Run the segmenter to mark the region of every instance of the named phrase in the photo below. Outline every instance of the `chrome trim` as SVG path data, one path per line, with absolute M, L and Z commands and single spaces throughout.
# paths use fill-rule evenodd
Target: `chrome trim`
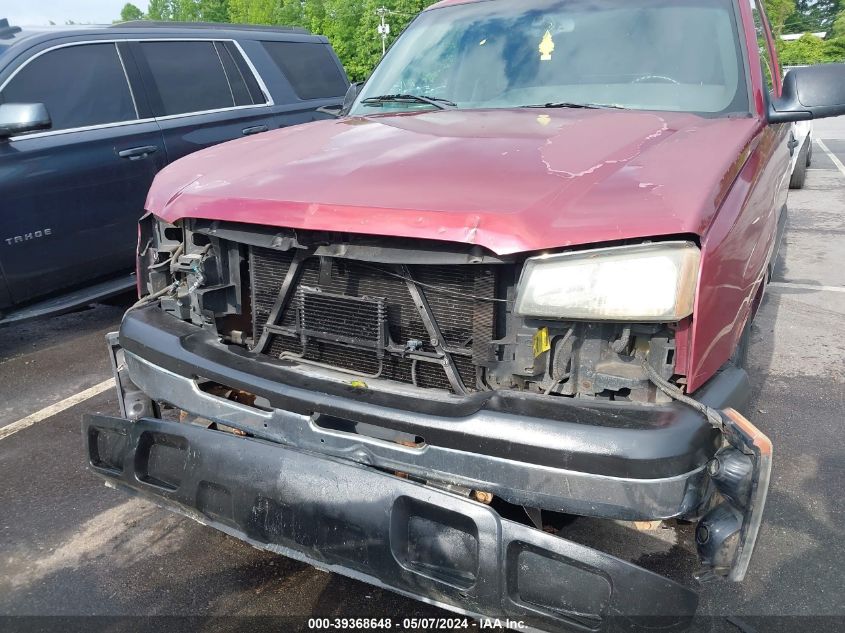
M 76 128 L 71 128 L 59 130 L 53 130 L 22 135 L 11 137 L 7 140 L 10 142 L 21 142 L 33 139 L 56 136 L 67 134 L 119 127 L 136 125 L 156 122 L 155 118 L 137 119 L 136 120 L 105 124 L 101 124 Z
M 186 118 L 218 113 L 239 111 L 242 110 L 266 107 L 269 106 L 249 104 L 251 105 L 228 107 L 196 112 L 161 116 L 154 119 L 156 121 L 168 121 L 176 119 Z
M 234 106 L 236 105 L 236 101 L 230 79 L 229 74 L 226 70 L 225 66 L 223 62 L 218 49 L 214 42 L 212 43 L 214 51 L 220 64 L 227 82 L 227 85 L 229 89 L 232 100 Z
M 258 85 L 264 95 L 267 107 L 276 105 L 270 92 L 261 75 L 257 70 L 249 56 L 237 40 L 216 40 L 219 41 L 231 41 L 241 54 L 248 67 L 257 81 Z M 253 104 L 259 106 L 263 104 Z M 246 84 L 245 77 L 244 80 Z
M 577 514 L 629 520 L 656 520 L 688 515 L 699 507 L 706 489 L 705 465 L 678 476 L 656 479 L 631 479 L 566 470 L 429 445 L 409 447 L 368 436 L 341 432 L 319 427 L 311 417 L 277 409 L 267 411 L 214 396 L 202 391 L 195 380 L 178 375 L 124 350 L 124 358 L 131 382 L 154 401 L 162 401 L 200 417 L 271 439 L 287 446 L 377 467 L 491 492 L 515 504 Z
M 114 46 L 124 74 L 133 104 L 136 116 L 136 119 L 140 119 L 140 114 L 138 109 L 137 102 L 132 85 L 127 72 L 124 60 L 119 48 L 115 42 Z
M 241 110 L 249 108 L 269 108 L 276 105 L 262 77 L 238 41 L 230 38 L 198 38 L 184 37 L 162 38 L 153 38 L 89 39 L 59 44 L 46 48 L 27 59 L 11 73 L 0 86 L 0 94 L 20 72 L 36 59 L 52 51 L 68 47 L 95 44 L 114 44 L 122 65 L 123 61 L 116 44 L 123 42 L 211 42 L 230 42 L 237 48 L 256 80 L 266 99 L 265 103 L 231 107 L 135 120 L 117 122 L 57 130 L 50 130 L 43 132 L 12 137 L 7 140 L 11 142 L 71 133 L 166 120 Z M 129 82 L 129 88 L 138 114 L 131 82 Z

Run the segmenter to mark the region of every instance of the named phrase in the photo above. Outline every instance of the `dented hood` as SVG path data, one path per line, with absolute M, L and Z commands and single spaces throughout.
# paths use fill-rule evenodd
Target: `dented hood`
M 749 118 L 707 119 L 688 114 L 634 112 L 617 110 L 523 110 L 471 111 L 450 110 L 321 121 L 251 137 L 204 150 L 175 163 L 159 174 L 148 197 L 147 210 L 170 222 L 189 217 L 284 227 L 451 241 L 479 245 L 501 255 L 623 239 L 704 233 L 739 167 L 739 159 L 753 135 L 756 122 Z

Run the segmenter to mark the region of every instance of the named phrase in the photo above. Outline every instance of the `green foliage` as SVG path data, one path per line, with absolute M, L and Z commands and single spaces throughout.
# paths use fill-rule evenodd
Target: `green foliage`
M 276 24 L 278 2 L 275 0 L 229 0 L 228 7 L 230 21 L 235 23 L 258 24 L 262 24 L 269 25 Z
M 841 11 L 834 22 L 830 34 L 831 38 L 836 38 L 845 37 L 845 10 Z
M 144 18 L 144 15 L 140 8 L 130 3 L 124 5 L 121 11 L 120 17 L 120 21 L 124 22 L 129 21 L 140 20 Z
M 789 33 L 814 32 L 828 31 L 839 13 L 845 10 L 845 0 L 797 0 L 795 12 L 787 18 L 784 32 Z
M 796 4 L 795 0 L 765 0 L 765 8 L 774 36 L 778 37 L 785 32 L 784 28 L 788 18 L 796 11 Z
M 175 21 L 186 22 L 199 21 L 199 3 L 194 0 L 172 0 L 173 12 L 173 18 Z
M 150 0 L 147 13 L 147 18 L 156 21 L 174 20 L 174 6 L 172 0 Z
M 780 56 L 781 63 L 786 66 L 797 65 L 807 65 L 845 61 L 845 37 L 841 37 L 825 40 L 810 34 L 806 34 L 798 40 L 790 42 L 783 42 L 781 47 Z

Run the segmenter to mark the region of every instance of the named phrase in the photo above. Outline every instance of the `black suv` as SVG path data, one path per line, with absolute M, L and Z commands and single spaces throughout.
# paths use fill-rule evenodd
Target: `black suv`
M 134 285 L 133 266 L 138 221 L 147 191 L 158 170 L 192 152 L 232 139 L 331 116 L 320 109 L 337 108 L 348 89 L 348 77 L 326 38 L 302 30 L 226 25 L 138 22 L 80 29 L 21 30 L 0 19 L 0 323 L 53 312 L 117 293 Z

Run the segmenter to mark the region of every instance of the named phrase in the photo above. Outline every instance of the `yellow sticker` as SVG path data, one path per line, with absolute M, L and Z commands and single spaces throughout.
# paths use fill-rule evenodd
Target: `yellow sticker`
M 550 350 L 551 348 L 549 333 L 548 328 L 543 328 L 538 330 L 533 339 L 533 350 L 535 358 Z
M 548 61 L 552 60 L 552 54 L 555 49 L 555 43 L 551 31 L 547 29 L 539 46 L 539 51 L 541 54 L 541 61 Z
M 356 380 L 350 383 L 353 388 L 360 389 L 366 389 L 369 387 L 368 386 L 365 382 Z

